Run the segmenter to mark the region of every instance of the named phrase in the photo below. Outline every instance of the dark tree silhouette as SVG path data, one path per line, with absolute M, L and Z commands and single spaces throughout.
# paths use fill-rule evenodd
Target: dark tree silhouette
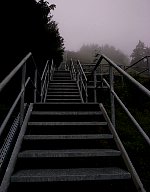
M 37 63 L 39 70 L 42 71 L 45 64 L 46 60 L 54 58 L 58 66 L 62 60 L 64 48 L 63 39 L 60 35 L 58 26 L 55 21 L 52 20 L 52 16 L 51 11 L 55 9 L 56 5 L 49 5 L 47 1 L 41 0 L 38 3 L 34 0 L 8 0 L 1 2 L 0 10 L 1 14 L 0 18 L 1 20 L 0 24 L 1 28 L 1 34 L 0 38 L 1 43 L 0 45 L 1 51 L 0 74 L 0 80 L 2 80 L 18 63 L 30 50 L 33 54 Z

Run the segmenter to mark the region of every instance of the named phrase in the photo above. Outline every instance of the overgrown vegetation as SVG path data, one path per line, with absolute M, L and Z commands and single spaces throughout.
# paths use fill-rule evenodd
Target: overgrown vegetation
M 139 133 L 136 128 L 131 121 L 124 112 L 122 108 L 118 105 L 116 100 L 116 128 L 119 135 L 137 171 L 143 183 L 148 192 L 150 188 L 149 179 L 150 181 L 150 155 L 149 157 L 150 151 L 149 146 L 143 138 Z M 128 80 L 124 79 L 124 83 L 123 86 L 121 81 L 117 81 L 117 83 L 115 87 L 115 90 L 124 103 L 135 118 L 141 126 L 148 136 L 150 136 L 150 99 L 145 95 L 136 87 L 131 83 Z M 142 84 L 149 89 L 150 89 L 150 78 L 135 76 L 134 78 L 140 82 Z

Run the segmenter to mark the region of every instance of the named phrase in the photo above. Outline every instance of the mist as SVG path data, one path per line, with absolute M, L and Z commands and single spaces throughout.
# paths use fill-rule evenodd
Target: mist
M 92 44 L 94 43 L 100 45 L 108 44 L 114 46 L 122 51 L 126 54 L 130 56 L 130 55 L 137 44 L 139 40 L 143 41 L 146 46 L 150 46 L 150 10 L 149 12 L 150 4 L 150 0 L 92 0 L 56 0 L 47 0 L 51 5 L 52 3 L 56 4 L 56 8 L 53 12 L 53 18 L 58 24 L 59 29 L 61 35 L 64 39 L 65 46 L 67 50 L 76 51 L 80 49 L 83 44 Z

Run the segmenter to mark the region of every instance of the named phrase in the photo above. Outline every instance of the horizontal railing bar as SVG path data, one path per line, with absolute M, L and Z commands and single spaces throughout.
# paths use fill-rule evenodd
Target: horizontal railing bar
M 137 74 L 138 75 L 143 73 L 147 71 L 149 71 L 149 69 L 146 69 L 142 71 Z
M 3 89 L 7 84 L 19 70 L 25 63 L 27 60 L 32 54 L 31 52 L 27 54 L 24 58 L 23 60 L 22 58 L 22 60 L 9 74 L 0 84 L 0 93 Z
M 149 145 L 150 145 L 150 139 L 147 135 L 143 130 L 142 128 L 138 123 L 131 113 L 129 111 L 121 100 L 116 93 L 112 90 L 111 89 L 111 93 L 115 96 L 116 99 L 124 110 L 133 123 L 136 127 L 140 133 Z M 110 85 L 108 83 L 104 78 L 103 80 L 105 84 L 106 84 L 109 89 L 110 89 Z
M 7 123 L 8 123 L 8 121 L 10 118 L 15 108 L 21 97 L 21 96 L 25 89 L 24 89 L 22 89 L 20 93 L 18 95 L 12 106 L 9 111 L 2 124 L 0 130 L 0 136 L 1 136 Z M 29 76 L 25 84 L 25 88 L 26 88 L 26 87 L 28 84 L 30 80 L 30 78 Z
M 150 56 L 146 56 L 142 58 L 128 67 L 124 69 L 126 70 L 133 67 L 135 65 L 146 58 L 150 57 Z

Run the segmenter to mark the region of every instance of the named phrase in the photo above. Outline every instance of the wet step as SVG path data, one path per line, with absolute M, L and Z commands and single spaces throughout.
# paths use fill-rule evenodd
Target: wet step
M 49 89 L 54 88 L 58 88 L 56 87 L 61 88 L 61 87 L 64 88 L 71 88 L 69 87 L 73 88 L 76 88 L 77 86 L 77 84 L 70 84 L 72 83 L 68 84 L 69 83 L 63 84 L 59 84 L 53 83 L 55 84 L 49 84 L 48 90 Z
M 93 115 L 102 115 L 102 112 L 100 111 L 34 111 L 30 114 L 35 115 L 45 115 L 43 116 L 48 115 L 59 115 L 57 116 L 62 115 L 68 115 L 66 116 L 71 115 L 80 115 L 78 116 L 83 115 L 90 115 L 88 116 Z
M 107 167 L 105 168 L 86 168 L 66 169 L 35 169 L 25 170 L 21 170 L 15 173 L 11 178 L 11 182 L 28 182 L 41 182 L 68 181 L 85 181 L 89 180 L 90 181 L 95 180 L 93 181 L 100 180 L 114 180 L 127 179 L 131 179 L 131 176 L 129 172 L 124 170 L 117 167 Z
M 70 95 L 68 96 L 73 95 L 79 95 L 79 92 L 78 91 L 74 91 L 74 93 L 71 89 L 71 91 L 67 90 L 69 91 L 61 91 L 63 90 L 58 91 L 54 91 L 50 90 L 49 92 L 48 90 L 47 96 L 52 95 Z
M 81 103 L 82 102 L 81 99 L 46 99 L 46 102 L 58 103 L 57 102 L 64 103 L 67 102 L 65 103 L 72 102 Z
M 46 168 L 44 169 L 53 168 L 76 168 L 83 167 L 81 168 L 94 167 L 104 167 L 109 166 L 107 167 L 116 166 L 122 166 L 120 162 L 121 160 L 121 155 L 120 151 L 112 149 L 73 149 L 51 150 L 47 150 L 43 149 L 45 150 L 29 150 L 21 151 L 18 156 L 17 167 L 18 171 L 20 169 L 41 169 Z
M 33 111 L 48 111 L 46 110 L 51 111 L 100 111 L 100 109 L 99 104 L 91 103 L 69 103 L 65 104 L 67 103 L 62 104 L 58 103 L 60 104 L 55 103 L 57 104 L 49 103 L 38 103 L 33 105 Z
M 85 112 L 73 111 L 75 112 L 69 111 L 63 111 L 57 112 L 59 111 L 50 112 L 46 111 L 40 112 L 42 111 L 36 112 L 33 111 L 31 116 L 30 119 L 31 122 L 37 122 L 35 121 L 45 122 L 53 121 L 65 122 L 69 121 L 70 122 L 88 122 L 104 121 L 104 118 L 101 112 Z
M 60 134 L 54 135 L 42 135 L 38 134 L 40 135 L 26 135 L 24 136 L 24 140 L 22 148 L 22 150 L 27 150 L 32 149 L 34 150 L 39 149 L 37 150 L 43 149 L 47 150 L 54 149 L 81 149 L 79 148 L 86 149 L 90 149 L 94 148 L 98 149 L 103 148 L 107 149 L 111 148 L 115 149 L 116 146 L 114 142 L 113 137 L 111 134 L 87 134 L 67 135 L 69 134 L 63 135 L 58 135 Z
M 86 140 L 101 139 L 112 139 L 113 137 L 113 135 L 109 134 L 83 134 L 81 135 L 26 135 L 24 136 L 24 140 L 46 140 L 44 141 L 49 140 Z
M 47 100 L 50 99 L 80 99 L 80 97 L 79 93 L 76 95 L 69 95 L 65 94 L 63 95 L 59 94 L 55 95 L 47 94 L 46 100 L 47 98 Z
M 109 129 L 106 122 L 29 122 L 28 125 L 27 133 L 34 134 L 42 134 L 40 133 L 47 134 L 83 134 L 88 133 L 86 134 L 103 133 L 110 133 Z
M 121 154 L 121 152 L 117 150 L 111 149 L 75 149 L 71 150 L 67 149 L 65 150 L 27 150 L 19 153 L 18 158 L 54 158 L 71 157 L 97 157 L 116 156 L 120 156 Z

